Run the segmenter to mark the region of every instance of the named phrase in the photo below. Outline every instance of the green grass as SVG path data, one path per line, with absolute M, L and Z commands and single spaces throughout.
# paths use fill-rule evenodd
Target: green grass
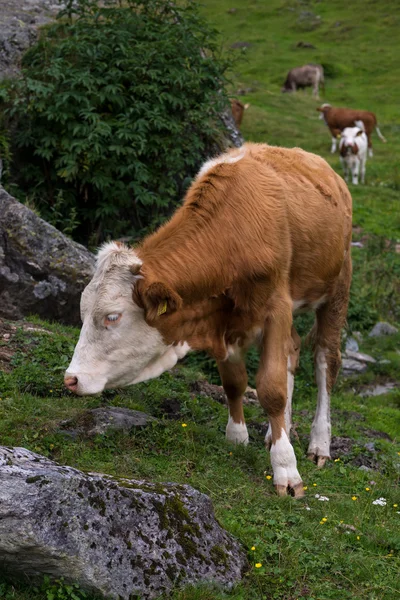
M 21 445 L 73 467 L 123 476 L 189 483 L 212 498 L 218 520 L 247 547 L 250 568 L 243 581 L 230 592 L 202 586 L 175 592 L 174 600 L 346 600 L 392 600 L 400 595 L 398 576 L 400 565 L 400 390 L 376 398 L 363 398 L 356 392 L 374 381 L 398 381 L 400 366 L 400 335 L 379 339 L 368 338 L 365 334 L 380 317 L 399 324 L 400 256 L 395 250 L 396 240 L 400 240 L 400 199 L 398 81 L 400 15 L 397 1 L 335 0 L 320 2 L 288 0 L 254 0 L 244 3 L 221 0 L 203 0 L 203 12 L 221 32 L 227 50 L 233 42 L 244 41 L 252 43 L 232 73 L 232 92 L 240 88 L 254 88 L 242 99 L 250 104 L 241 127 L 246 140 L 301 147 L 325 157 L 340 174 L 339 156 L 330 154 L 330 136 L 315 109 L 318 104 L 309 91 L 292 95 L 279 93 L 286 73 L 291 67 L 308 62 L 323 62 L 328 73 L 324 102 L 376 111 L 387 145 L 373 135 L 375 157 L 367 161 L 367 185 L 353 188 L 355 237 L 366 245 L 353 251 L 354 274 L 349 319 L 349 330 L 365 332 L 362 350 L 391 363 L 374 365 L 362 377 L 338 384 L 332 398 L 333 435 L 351 439 L 351 447 L 320 471 L 304 458 L 315 406 L 316 390 L 311 378 L 311 354 L 304 353 L 294 392 L 295 450 L 307 490 L 305 500 L 277 499 L 268 475 L 272 474 L 260 427 L 266 420 L 259 407 L 245 407 L 251 442 L 247 449 L 233 447 L 225 442 L 226 408 L 211 399 L 192 395 L 189 383 L 200 375 L 187 367 L 147 383 L 95 397 L 75 398 L 63 390 L 61 375 L 70 358 L 78 331 L 48 324 L 53 335 L 19 332 L 15 341 L 16 349 L 11 372 L 0 376 L 0 436 L 4 445 Z M 154 425 L 132 435 L 110 434 L 90 439 L 67 439 L 58 431 L 61 420 L 79 415 L 85 408 L 114 405 L 147 411 L 159 419 Z M 72 597 L 64 583 L 36 588 L 24 582 L 12 584 L 0 576 L 0 598 L 20 600 L 66 600 Z M 321 25 L 310 32 L 298 21 L 302 10 L 321 15 Z M 174 419 L 165 416 L 162 406 L 167 398 L 179 404 L 179 415 Z M 300 39 L 314 44 L 315 51 L 294 48 Z M 376 467 L 368 472 L 359 469 L 360 460 Z M 374 506 L 372 500 L 384 496 L 387 506 Z M 371 454 L 363 445 L 373 440 L 376 452 Z M 316 493 L 329 497 L 329 503 L 314 498 Z M 298 323 L 303 334 L 307 319 Z

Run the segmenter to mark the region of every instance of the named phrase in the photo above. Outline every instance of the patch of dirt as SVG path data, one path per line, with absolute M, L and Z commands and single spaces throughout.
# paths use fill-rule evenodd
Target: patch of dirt
M 354 411 L 348 411 L 336 409 L 331 410 L 333 417 L 336 415 L 342 419 L 346 421 L 364 421 L 365 417 L 361 414 Z
M 385 439 L 391 441 L 392 441 L 392 439 L 387 433 L 372 429 L 364 428 L 359 429 L 362 433 L 362 434 L 369 438 L 381 439 Z
M 209 397 L 221 404 L 226 405 L 227 401 L 225 393 L 223 387 L 213 384 L 211 384 L 204 380 L 198 380 L 200 381 L 193 382 L 190 386 L 190 391 L 196 395 L 205 397 Z
M 168 418 L 174 420 L 179 420 L 181 417 L 181 404 L 179 400 L 175 398 L 170 399 L 168 398 L 164 398 L 159 407 L 159 411 Z
M 36 332 L 45 333 L 52 335 L 52 332 L 38 326 L 32 323 L 24 321 L 18 321 L 10 322 L 0 318 L 0 371 L 9 373 L 12 369 L 11 361 L 15 353 L 20 350 L 24 350 L 24 345 L 15 339 L 18 329 L 22 329 L 28 333 L 32 333 Z
M 331 445 L 331 455 L 332 459 L 340 458 L 347 455 L 351 453 L 353 448 L 356 444 L 355 440 L 351 438 L 337 436 L 332 438 Z

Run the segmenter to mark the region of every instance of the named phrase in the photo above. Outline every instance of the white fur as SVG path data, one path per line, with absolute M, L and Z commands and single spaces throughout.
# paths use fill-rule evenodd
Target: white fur
M 284 414 L 286 431 L 289 436 L 291 428 L 292 422 L 292 400 L 294 388 L 294 376 L 290 369 L 291 369 L 291 361 L 289 355 L 287 365 L 287 400 Z M 264 442 L 267 447 L 269 447 L 271 443 L 272 439 L 272 431 L 270 423 L 267 431 Z
M 145 322 L 143 310 L 132 300 L 132 289 L 140 275 L 135 275 L 130 271 L 131 267 L 141 265 L 141 261 L 129 247 L 111 242 L 103 246 L 98 253 L 96 270 L 93 278 L 82 294 L 81 303 L 81 310 L 83 325 L 71 362 L 65 374 L 66 377 L 77 377 L 78 381 L 76 392 L 80 395 L 100 393 L 105 388 L 122 387 L 160 375 L 164 371 L 173 367 L 190 349 L 187 343 L 171 346 L 165 344 L 159 331 Z M 109 314 L 122 314 L 120 320 L 114 325 L 105 326 L 104 317 Z
M 316 357 L 316 378 L 318 389 L 317 408 L 311 431 L 308 453 L 320 456 L 330 457 L 331 428 L 330 417 L 330 397 L 327 388 L 327 371 L 326 350 L 318 347 Z
M 334 137 L 332 137 L 332 140 L 331 153 L 335 153 L 337 148 L 337 139 Z
M 293 448 L 284 429 L 281 429 L 281 436 L 271 447 L 270 454 L 274 477 L 274 484 L 287 487 L 288 485 L 293 487 L 299 484 L 302 480 L 297 468 L 297 462 Z
M 308 310 L 317 310 L 321 305 L 325 303 L 326 299 L 326 295 L 323 296 L 310 304 L 307 304 L 306 300 L 300 300 L 292 301 L 292 313 L 301 312 L 301 309 Z
M 249 439 L 246 423 L 242 422 L 238 423 L 234 422 L 230 415 L 228 421 L 226 428 L 226 438 L 227 440 L 236 444 L 241 444 L 248 445 Z
M 237 149 L 241 152 L 235 156 L 230 153 L 226 153 L 219 156 L 206 162 L 201 168 L 197 175 L 196 179 L 198 179 L 213 168 L 219 164 L 225 163 L 230 164 L 235 163 L 242 159 L 245 155 L 245 148 L 241 147 L 243 148 Z
M 243 357 L 243 353 L 242 349 L 239 345 L 239 340 L 238 340 L 233 344 L 231 344 L 227 346 L 227 355 L 226 360 L 227 360 L 231 363 L 237 363 L 241 362 Z
M 364 126 L 362 123 L 362 127 L 349 127 L 344 129 L 341 135 L 340 144 L 340 151 L 343 147 L 356 145 L 358 150 L 356 155 L 350 150 L 348 154 L 340 157 L 344 172 L 344 177 L 347 182 L 348 180 L 349 171 L 352 177 L 352 182 L 354 185 L 358 185 L 360 170 L 361 172 L 361 182 L 365 184 L 365 176 L 368 147 L 368 140 L 364 130 Z M 362 122 L 356 121 L 360 124 Z

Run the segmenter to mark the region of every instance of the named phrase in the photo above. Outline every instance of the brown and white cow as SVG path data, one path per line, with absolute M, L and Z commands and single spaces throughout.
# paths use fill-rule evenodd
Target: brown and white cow
M 244 104 L 238 100 L 234 98 L 233 97 L 230 101 L 232 113 L 235 123 L 238 129 L 240 129 L 244 114 L 244 111 L 251 105 L 247 104 Z
M 350 248 L 352 225 L 351 196 L 345 183 L 322 158 L 299 149 L 287 149 L 258 144 L 247 144 L 205 163 L 187 193 L 183 204 L 169 221 L 134 249 L 111 241 L 99 250 L 94 277 L 83 292 L 81 304 L 83 327 L 71 362 L 65 374 L 65 384 L 72 392 L 82 395 L 99 393 L 106 388 L 125 386 L 156 377 L 174 366 L 188 351 L 205 350 L 216 359 L 230 411 L 225 435 L 230 442 L 248 444 L 242 401 L 248 383 L 244 358 L 249 345 L 259 344 L 261 358 L 257 378 L 258 399 L 269 416 L 270 427 L 266 437 L 278 493 L 283 496 L 290 487 L 296 496 L 303 496 L 303 486 L 289 438 L 294 375 L 298 362 L 301 341 L 293 326 L 293 314 L 300 310 L 313 310 L 317 314 L 313 334 L 318 399 L 308 450 L 308 456 L 322 466 L 330 455 L 330 392 L 340 367 L 340 340 L 346 314 L 351 276 Z
M 353 127 L 357 125 L 357 121 L 362 121 L 368 141 L 369 155 L 371 158 L 373 155 L 371 137 L 374 127 L 381 141 L 386 142 L 386 140 L 381 133 L 377 123 L 376 115 L 372 112 L 338 107 L 333 107 L 329 104 L 325 104 L 315 109 L 321 113 L 321 117 L 329 128 L 332 138 L 331 152 L 335 154 L 337 146 L 337 140 L 340 136 L 341 132 L 347 127 Z
M 319 96 L 319 86 L 324 87 L 324 71 L 322 65 L 312 63 L 291 69 L 287 75 L 285 82 L 281 90 L 283 92 L 293 92 L 299 89 L 303 89 L 306 87 L 313 87 L 313 94 L 317 99 Z

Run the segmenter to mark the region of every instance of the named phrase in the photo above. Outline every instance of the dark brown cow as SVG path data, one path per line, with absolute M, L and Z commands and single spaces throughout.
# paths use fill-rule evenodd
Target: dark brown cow
M 333 107 L 329 104 L 325 104 L 317 108 L 330 131 L 332 136 L 332 141 L 331 152 L 334 153 L 337 147 L 337 140 L 344 129 L 350 127 L 359 126 L 359 120 L 363 123 L 365 132 L 368 139 L 369 157 L 373 156 L 371 137 L 374 127 L 379 138 L 384 142 L 387 142 L 378 127 L 376 115 L 372 112 L 361 110 L 337 107 Z
M 313 87 L 313 95 L 318 98 L 319 92 L 319 85 L 324 88 L 324 71 L 322 65 L 314 64 L 307 64 L 307 65 L 296 67 L 290 70 L 287 76 L 281 91 L 284 92 L 293 92 L 298 89 L 302 89 L 306 87 Z
M 278 148 L 261 144 L 247 144 L 205 163 L 187 193 L 183 204 L 168 222 L 134 249 L 111 241 L 99 251 L 94 277 L 83 293 L 81 305 L 83 325 L 74 355 L 65 375 L 65 384 L 73 392 L 82 395 L 99 393 L 104 389 L 129 385 L 155 377 L 173 367 L 188 351 L 207 350 L 216 360 L 230 408 L 225 437 L 232 443 L 249 443 L 243 410 L 243 395 L 247 386 L 245 355 L 250 344 L 258 344 L 261 354 L 257 380 L 258 400 L 269 416 L 270 427 L 265 440 L 270 452 L 276 490 L 283 496 L 292 487 L 295 496 L 304 495 L 303 486 L 290 440 L 292 391 L 300 349 L 300 339 L 293 326 L 293 313 L 300 310 L 316 311 L 316 320 L 313 335 L 318 406 L 312 426 L 308 454 L 321 467 L 330 455 L 330 392 L 340 367 L 340 338 L 346 315 L 351 277 L 351 196 L 345 183 L 322 158 L 299 149 Z

